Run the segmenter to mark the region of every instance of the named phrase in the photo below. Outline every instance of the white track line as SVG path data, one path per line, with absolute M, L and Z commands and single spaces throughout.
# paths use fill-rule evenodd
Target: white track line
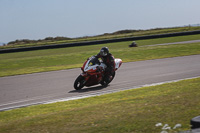
M 125 90 L 137 89 L 138 88 L 145 87 L 154 86 L 161 85 L 163 84 L 176 82 L 189 79 L 199 78 L 200 76 L 195 77 L 187 78 L 175 80 L 162 82 L 149 84 L 142 85 L 130 87 L 118 89 L 116 89 L 105 91 L 95 93 L 91 93 L 86 95 L 81 96 L 77 96 L 69 98 L 66 98 L 54 100 L 45 102 L 44 104 L 46 104 L 58 102 L 73 100 L 85 98 L 90 97 L 97 96 L 101 95 L 106 94 L 117 92 Z

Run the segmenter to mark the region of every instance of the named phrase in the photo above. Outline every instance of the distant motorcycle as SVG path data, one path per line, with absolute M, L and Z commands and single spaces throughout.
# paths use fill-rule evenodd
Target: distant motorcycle
M 113 74 L 111 79 L 108 81 L 107 82 L 103 80 L 103 78 L 106 74 L 105 70 L 107 66 L 100 60 L 97 57 L 93 56 L 89 58 L 85 62 L 81 68 L 82 72 L 76 79 L 74 83 L 74 87 L 76 90 L 80 90 L 81 89 L 85 86 L 87 87 L 99 84 L 103 85 L 102 86 L 106 84 L 107 85 L 114 79 L 115 75 L 115 71 L 121 66 L 122 62 L 122 60 L 120 59 L 115 59 L 115 70 Z

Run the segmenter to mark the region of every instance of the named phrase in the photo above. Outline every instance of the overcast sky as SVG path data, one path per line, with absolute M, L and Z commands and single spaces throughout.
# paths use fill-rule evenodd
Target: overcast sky
M 43 39 L 47 37 L 54 37 L 58 36 L 71 37 L 80 37 L 90 35 L 95 35 L 114 32 L 119 30 L 130 29 L 146 29 L 162 27 L 170 27 L 187 25 L 192 24 L 200 24 L 200 0 L 0 0 L 0 42 L 6 42 L 13 41 L 17 39 Z

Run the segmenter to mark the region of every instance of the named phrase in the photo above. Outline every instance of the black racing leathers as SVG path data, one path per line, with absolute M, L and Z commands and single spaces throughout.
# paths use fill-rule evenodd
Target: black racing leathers
M 96 55 L 97 58 L 101 58 L 104 63 L 105 63 L 107 67 L 105 71 L 106 75 L 104 76 L 104 80 L 107 82 L 109 82 L 109 77 L 112 76 L 115 70 L 115 66 L 114 57 L 113 58 L 112 54 L 109 53 L 107 56 L 101 56 L 100 53 Z

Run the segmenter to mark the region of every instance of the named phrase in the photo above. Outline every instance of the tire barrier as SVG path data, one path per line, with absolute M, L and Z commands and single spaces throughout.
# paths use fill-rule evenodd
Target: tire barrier
M 191 128 L 194 129 L 200 128 L 200 116 L 196 116 L 198 117 L 193 117 L 195 118 L 191 119 L 191 122 L 190 122 L 192 126 Z
M 193 118 L 190 120 L 191 128 L 191 130 L 183 131 L 178 132 L 181 133 L 200 133 L 200 116 L 197 116 Z
M 95 41 L 91 41 L 81 42 L 74 43 L 58 44 L 46 45 L 38 46 L 28 47 L 18 48 L 4 49 L 0 49 L 0 54 L 3 53 L 5 53 L 19 52 L 28 51 L 38 50 L 47 49 L 51 49 L 58 48 L 71 47 L 80 46 L 93 45 L 109 43 L 119 42 L 128 41 L 134 41 L 138 40 L 153 39 L 158 38 L 173 37 L 178 36 L 191 35 L 200 34 L 200 30 L 198 30 L 194 31 L 181 32 L 173 33 L 164 34 L 154 35 L 143 36 L 135 37 L 130 37 L 115 39 L 111 39 Z

